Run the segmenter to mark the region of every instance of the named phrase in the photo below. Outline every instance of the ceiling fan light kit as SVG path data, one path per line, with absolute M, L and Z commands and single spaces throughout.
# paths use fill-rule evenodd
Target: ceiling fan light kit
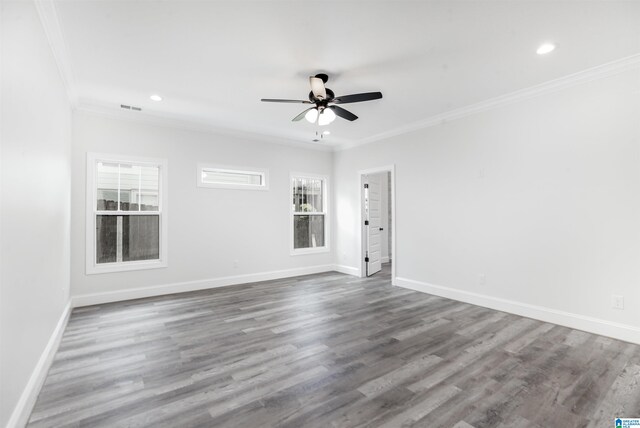
M 309 78 L 311 89 L 308 97 L 310 101 L 302 100 L 274 99 L 262 99 L 261 102 L 298 103 L 316 105 L 302 112 L 291 120 L 296 122 L 304 118 L 311 123 L 315 123 L 320 126 L 328 125 L 334 121 L 337 116 L 347 120 L 352 121 L 356 120 L 358 116 L 335 104 L 342 104 L 368 101 L 382 98 L 381 92 L 370 92 L 336 97 L 333 91 L 324 85 L 329 79 L 327 74 L 318 74 Z
M 318 110 L 315 108 L 310 108 L 312 109 L 308 109 L 304 117 L 305 117 L 306 120 L 311 123 L 315 123 L 317 121 L 318 117 Z
M 327 108 L 325 108 L 321 113 L 318 118 L 318 125 L 322 126 L 327 125 L 334 121 L 336 117 L 336 115 L 331 109 Z

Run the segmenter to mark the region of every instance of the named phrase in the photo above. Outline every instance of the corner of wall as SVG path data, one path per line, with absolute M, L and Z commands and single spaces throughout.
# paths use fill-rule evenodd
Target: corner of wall
M 57 323 L 55 328 L 48 341 L 34 368 L 26 386 L 20 396 L 19 400 L 16 404 L 7 424 L 5 428 L 17 428 L 26 426 L 40 391 L 44 383 L 46 376 L 58 349 L 72 310 L 71 300 L 69 300 L 66 305 Z

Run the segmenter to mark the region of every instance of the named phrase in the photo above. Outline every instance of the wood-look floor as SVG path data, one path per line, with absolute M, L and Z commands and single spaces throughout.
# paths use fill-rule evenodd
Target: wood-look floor
M 359 279 L 337 273 L 330 273 L 75 309 L 30 420 L 30 427 L 193 427 L 394 427 L 407 426 L 460 428 L 501 427 L 611 427 L 615 416 L 640 417 L 640 346 L 391 286 L 387 269 L 370 279 Z

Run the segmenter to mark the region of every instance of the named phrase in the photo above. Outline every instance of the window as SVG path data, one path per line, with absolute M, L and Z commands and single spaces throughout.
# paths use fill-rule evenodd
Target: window
M 166 187 L 166 160 L 131 158 L 107 155 L 89 154 L 87 170 L 87 274 L 153 268 L 166 266 L 166 198 L 163 193 Z
M 198 186 L 203 187 L 234 189 L 259 190 L 268 190 L 268 171 L 261 169 L 198 164 Z
M 291 250 L 292 254 L 301 254 L 328 251 L 328 231 L 327 214 L 328 210 L 327 203 L 327 178 L 323 176 L 317 176 L 305 174 L 291 174 L 292 222 L 291 226 L 292 234 Z

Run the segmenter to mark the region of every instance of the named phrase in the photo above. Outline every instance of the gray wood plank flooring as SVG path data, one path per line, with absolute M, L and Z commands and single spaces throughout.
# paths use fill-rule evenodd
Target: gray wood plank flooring
M 360 279 L 337 273 L 326 273 L 75 309 L 29 421 L 29 427 L 399 427 L 403 426 L 472 428 L 491 427 L 611 427 L 615 416 L 640 417 L 640 346 L 558 326 L 391 286 L 388 265 L 382 272 L 369 279 Z

